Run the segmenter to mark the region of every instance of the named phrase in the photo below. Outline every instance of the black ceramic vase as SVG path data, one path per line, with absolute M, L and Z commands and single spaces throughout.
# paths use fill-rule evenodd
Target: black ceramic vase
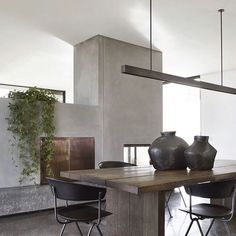
M 194 136 L 194 141 L 192 145 L 184 152 L 187 165 L 191 170 L 210 170 L 214 167 L 214 162 L 217 151 L 214 147 L 210 145 L 208 141 L 209 137 L 210 136 Z
M 175 136 L 176 131 L 173 131 L 169 132 L 161 132 L 161 137 L 158 137 L 151 145 L 148 150 L 151 161 L 151 163 L 155 169 L 160 170 L 169 170 L 184 169 L 187 167 L 184 156 L 184 152 L 188 147 L 189 146 L 182 138 Z

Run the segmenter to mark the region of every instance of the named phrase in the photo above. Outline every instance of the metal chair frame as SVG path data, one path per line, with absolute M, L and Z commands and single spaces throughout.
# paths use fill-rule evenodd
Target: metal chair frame
M 174 190 L 175 189 L 171 190 L 169 196 L 168 196 L 166 201 L 165 202 L 165 207 L 167 210 L 170 218 L 174 218 L 173 217 L 171 213 L 170 207 L 169 206 L 169 202 L 174 191 Z M 181 190 L 179 186 L 178 188 L 180 195 L 185 207 L 187 207 L 186 203 Z
M 199 222 L 201 220 L 208 219 L 212 219 L 210 224 L 205 235 L 206 236 L 208 235 L 216 219 L 216 217 L 212 216 L 213 217 L 207 217 L 199 215 L 195 215 L 193 211 L 192 210 L 192 197 L 197 195 L 194 194 L 192 192 L 192 187 L 194 188 L 194 186 L 187 186 L 185 188 L 187 193 L 189 194 L 189 200 L 190 204 L 189 209 L 188 211 L 181 209 L 179 210 L 189 213 L 191 221 L 189 226 L 186 232 L 185 236 L 187 236 L 194 222 L 196 222 L 198 226 L 201 236 L 205 236 L 204 235 L 203 231 Z M 230 215 L 227 219 L 226 217 L 218 218 L 217 219 L 223 222 L 228 235 L 231 236 L 231 234 L 228 226 L 227 223 L 228 222 L 233 218 L 234 214 L 235 203 L 236 189 L 235 185 L 234 183 L 234 187 L 230 197 L 231 199 L 231 210 Z M 224 203 L 225 198 L 221 198 L 224 201 L 222 206 L 226 205 Z M 206 197 L 198 195 L 198 197 L 201 197 L 206 198 Z M 215 182 L 211 183 L 214 184 L 214 183 Z M 200 184 L 203 185 L 205 184 Z
M 58 207 L 57 200 L 62 198 L 58 198 L 57 195 L 56 189 L 55 187 L 50 185 L 54 198 L 54 213 L 56 221 L 60 224 L 62 224 L 62 227 L 60 232 L 60 236 L 62 236 L 64 232 L 67 225 L 74 222 L 81 236 L 83 236 L 83 234 L 78 223 L 79 222 L 81 221 L 77 220 L 71 220 L 67 219 L 65 220 L 61 219 L 60 215 L 58 215 Z M 87 236 L 90 236 L 94 227 L 96 227 L 100 235 L 103 236 L 103 235 L 100 228 L 101 218 L 101 212 L 102 194 L 100 191 L 98 194 L 98 199 L 94 199 L 96 200 L 95 202 L 93 201 L 92 203 L 97 203 L 97 207 L 98 211 L 97 220 L 95 221 L 85 221 L 85 223 L 90 224 L 91 224 L 91 226 L 88 231 Z M 65 208 L 69 206 L 68 201 L 68 200 L 63 199 L 61 200 L 65 200 Z M 91 204 L 91 201 L 86 203 L 79 204 L 82 205 Z M 46 178 L 49 180 L 56 180 L 58 179 Z

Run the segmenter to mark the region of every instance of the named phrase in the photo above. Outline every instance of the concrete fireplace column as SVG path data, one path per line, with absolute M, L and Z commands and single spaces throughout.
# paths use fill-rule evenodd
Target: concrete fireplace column
M 98 108 L 99 112 L 98 118 L 99 128 L 99 138 L 95 140 L 96 152 L 96 164 L 103 160 L 123 160 L 123 144 L 134 144 L 150 143 L 162 132 L 162 83 L 157 81 L 125 75 L 121 73 L 121 65 L 127 64 L 145 68 L 149 68 L 149 50 L 150 49 L 102 36 L 98 35 L 75 46 L 74 51 L 74 101 L 78 104 L 89 105 Z M 159 51 L 153 51 L 153 70 L 162 71 L 162 53 Z

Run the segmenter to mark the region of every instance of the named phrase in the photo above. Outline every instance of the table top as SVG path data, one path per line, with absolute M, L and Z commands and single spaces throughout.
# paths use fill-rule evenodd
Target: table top
M 84 170 L 62 171 L 60 176 L 72 179 L 96 184 L 101 185 L 107 187 L 115 188 L 124 191 L 132 193 L 137 194 L 144 192 L 151 192 L 158 191 L 167 190 L 171 189 L 185 185 L 189 185 L 202 182 L 209 181 L 227 180 L 228 179 L 236 178 L 236 161 L 232 160 L 216 160 L 213 169 L 209 171 L 198 171 L 182 170 L 160 171 L 156 170 L 151 166 L 137 166 L 118 168 Z

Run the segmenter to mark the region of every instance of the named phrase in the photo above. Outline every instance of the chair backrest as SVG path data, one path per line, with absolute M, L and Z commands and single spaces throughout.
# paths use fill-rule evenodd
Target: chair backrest
M 198 184 L 189 186 L 185 186 L 185 189 L 186 193 L 190 194 L 193 196 L 195 196 L 205 198 L 216 198 L 214 199 L 226 198 L 231 197 L 233 192 L 234 192 L 235 184 L 236 180 L 227 180 L 229 181 L 214 182 Z
M 52 187 L 56 198 L 64 200 L 75 201 L 83 201 L 98 200 L 99 198 L 99 194 L 100 192 L 100 197 L 101 199 L 105 197 L 106 192 L 105 188 L 96 187 L 88 185 L 71 182 L 66 181 L 64 180 L 52 178 L 47 178 L 48 180 L 49 185 Z
M 112 168 L 125 167 L 132 166 L 136 166 L 135 164 L 127 163 L 128 162 L 116 161 L 103 161 L 98 164 L 99 168 Z

